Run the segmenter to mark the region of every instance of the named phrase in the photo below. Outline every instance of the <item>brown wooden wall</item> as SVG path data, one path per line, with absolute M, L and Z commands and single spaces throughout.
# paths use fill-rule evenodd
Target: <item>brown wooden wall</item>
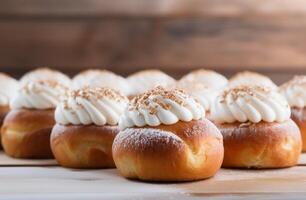
M 243 69 L 254 70 L 268 74 L 279 82 L 283 81 L 293 74 L 306 72 L 306 0 L 175 0 L 43 0 L 0 0 L 0 69 L 18 76 L 34 66 L 52 66 L 71 74 L 87 67 L 98 67 L 110 69 L 118 73 L 125 75 L 140 69 L 157 67 L 175 76 L 179 76 L 193 69 L 201 66 L 217 70 L 228 75 Z

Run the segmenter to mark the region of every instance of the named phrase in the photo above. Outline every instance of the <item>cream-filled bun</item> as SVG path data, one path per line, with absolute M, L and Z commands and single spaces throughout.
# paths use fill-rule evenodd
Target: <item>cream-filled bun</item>
M 258 86 L 247 86 L 243 85 L 228 89 L 218 96 L 211 111 L 211 118 L 217 125 L 223 135 L 224 141 L 224 148 L 225 152 L 223 164 L 224 167 L 253 168 L 277 168 L 293 166 L 297 164 L 301 150 L 301 138 L 299 130 L 297 126 L 290 118 L 290 108 L 285 98 L 274 89 L 270 87 Z
M 127 77 L 127 79 L 131 87 L 131 92 L 130 96 L 134 96 L 145 92 L 149 90 L 154 88 L 154 87 L 159 85 L 165 87 L 172 87 L 175 83 L 176 82 L 173 78 L 161 71 L 151 69 L 153 70 L 146 70 L 140 71 L 131 75 Z
M 268 77 L 258 73 L 254 72 L 247 71 L 243 71 L 238 73 L 232 77 L 231 78 L 229 81 L 229 87 L 234 87 L 242 85 L 249 85 L 254 86 L 258 85 L 260 86 L 269 87 L 273 89 L 277 89 L 278 88 L 276 84 Z
M 51 139 L 51 147 L 55 157 L 60 164 L 65 167 L 76 168 L 104 168 L 115 167 L 112 155 L 112 144 L 115 137 L 119 131 L 118 123 L 121 116 L 128 104 L 128 99 L 118 91 L 108 88 L 90 87 L 86 87 L 81 89 L 70 92 L 66 98 L 57 106 L 55 113 L 56 124 L 52 130 Z
M 53 157 L 50 146 L 50 138 L 51 130 L 55 123 L 54 118 L 54 110 L 55 108 L 67 91 L 66 87 L 53 80 L 41 80 L 39 81 L 28 81 L 21 86 L 10 103 L 11 111 L 5 117 L 1 131 L 1 137 L 4 150 L 10 156 L 18 158 L 51 158 Z
M 222 136 L 216 126 L 205 118 L 205 110 L 196 100 L 181 90 L 175 89 L 166 89 L 159 86 L 140 95 L 135 97 L 130 103 L 120 120 L 119 125 L 121 130 L 114 140 L 113 147 L 113 157 L 117 168 L 122 175 L 127 178 L 149 181 L 178 181 L 197 180 L 207 178 L 213 176 L 221 166 L 223 155 L 223 151 Z
M 72 86 L 71 83 L 71 79 L 66 75 L 59 71 L 55 70 L 46 67 L 42 67 L 28 72 L 21 77 L 20 81 L 21 85 L 25 84 L 26 82 L 41 81 L 46 80 L 50 80 L 58 83 L 70 88 Z
M 280 86 L 280 92 L 284 95 L 288 102 L 291 108 L 291 115 L 292 119 L 296 122 L 300 129 L 302 137 L 303 143 L 303 151 L 306 151 L 306 76 L 305 76 L 299 75 L 301 76 L 296 76 L 292 79 Z
M 109 71 L 105 70 L 86 70 L 76 75 L 73 79 L 73 85 L 75 89 L 78 89 L 89 86 L 90 87 L 108 87 L 119 91 L 123 94 L 128 96 L 131 92 L 131 88 L 128 81 L 124 78 Z
M 190 84 L 188 85 L 195 84 L 201 84 L 210 88 L 217 89 L 222 89 L 227 86 L 228 82 L 227 78 L 220 74 L 214 71 L 210 70 L 198 69 L 200 70 L 195 70 L 184 76 L 179 80 L 179 83 L 186 84 Z

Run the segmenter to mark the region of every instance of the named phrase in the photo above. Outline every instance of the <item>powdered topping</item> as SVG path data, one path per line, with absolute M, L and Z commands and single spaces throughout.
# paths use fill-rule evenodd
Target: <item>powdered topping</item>
M 21 80 L 20 78 L 20 83 L 23 84 L 27 83 L 28 82 L 33 81 L 48 80 L 55 81 L 67 87 L 71 87 L 71 80 L 69 77 L 62 73 L 56 70 L 51 69 L 46 67 L 41 67 L 43 68 L 38 68 L 29 72 L 22 76 Z
M 211 117 L 215 122 L 220 123 L 232 123 L 236 121 L 241 122 L 249 122 L 257 123 L 261 121 L 272 122 L 282 122 L 288 120 L 290 117 L 290 108 L 285 98 L 281 94 L 274 90 L 269 87 L 259 86 L 239 86 L 227 90 L 217 97 L 216 101 L 212 107 L 211 112 Z
M 253 86 L 260 85 L 266 87 L 272 88 L 273 89 L 277 89 L 277 85 L 268 77 L 258 73 L 246 71 L 238 73 L 229 80 L 229 87 L 234 87 L 242 85 L 255 85 Z
M 306 105 L 306 76 L 295 76 L 294 78 L 280 86 L 280 92 L 284 95 L 288 102 L 291 107 L 304 108 Z
M 192 85 L 190 84 L 201 84 L 206 86 L 210 88 L 216 89 L 220 89 L 224 88 L 227 84 L 228 82 L 227 78 L 220 74 L 214 71 L 210 70 L 198 69 L 200 70 L 193 71 L 186 75 L 182 77 L 179 81 L 180 83 Z
M 165 87 L 170 87 L 174 85 L 176 81 L 171 77 L 164 73 L 158 70 L 144 70 L 131 75 L 127 78 L 128 81 L 132 89 L 131 95 L 135 95 L 143 93 L 159 85 Z
M 128 104 L 128 99 L 118 91 L 108 88 L 97 88 L 86 87 L 81 89 L 70 92 L 67 96 L 57 107 L 55 113 L 55 119 L 57 123 L 65 125 L 71 124 L 75 125 L 84 124 L 82 125 L 94 124 L 100 126 L 107 124 L 110 125 L 114 125 L 118 124 L 119 119 L 124 110 Z
M 14 109 L 24 108 L 35 109 L 46 109 L 55 108 L 56 106 L 60 101 L 66 94 L 68 89 L 66 87 L 59 83 L 53 80 L 40 80 L 38 81 L 30 81 L 21 86 L 16 95 L 12 100 L 10 104 L 11 108 Z
M 105 70 L 87 70 L 80 73 L 73 78 L 73 84 L 75 89 L 79 89 L 85 87 L 108 87 L 119 91 L 125 95 L 129 95 L 131 92 L 131 88 L 127 80 L 124 78 L 109 71 Z
M 14 79 L 3 73 L 0 73 L 0 106 L 8 106 L 11 99 L 15 96 L 18 89 L 18 81 L 17 81 Z
M 153 149 L 156 144 L 161 142 L 161 141 L 171 147 L 173 144 L 177 147 L 183 147 L 184 145 L 184 141 L 179 137 L 173 133 L 171 132 L 158 129 L 148 128 L 140 128 L 136 129 L 124 129 L 126 130 L 120 132 L 116 137 L 113 144 L 113 151 L 117 149 L 119 144 L 120 148 L 135 148 L 135 150 L 138 150 L 142 148 L 147 148 L 151 146 Z
M 193 98 L 181 90 L 176 89 L 170 90 L 159 86 L 155 88 L 135 97 L 130 103 L 124 114 L 121 118 L 119 124 L 120 128 L 124 129 L 128 127 L 135 127 L 133 126 L 142 127 L 147 125 L 152 126 L 157 126 L 161 124 L 165 124 L 167 125 L 174 124 L 180 120 L 185 121 L 197 120 L 203 118 L 205 115 L 205 111 L 203 107 Z

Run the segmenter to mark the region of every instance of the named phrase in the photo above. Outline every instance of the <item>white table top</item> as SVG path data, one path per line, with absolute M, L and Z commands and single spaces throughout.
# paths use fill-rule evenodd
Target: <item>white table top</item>
M 122 178 L 115 169 L 99 170 L 77 170 L 67 169 L 59 167 L 50 166 L 48 167 L 0 167 L 0 199 L 35 199 L 71 199 L 75 200 L 80 199 L 162 199 L 196 199 L 206 197 L 213 197 L 217 199 L 238 199 L 242 198 L 265 199 L 286 199 L 293 197 L 302 199 L 306 197 L 306 167 L 300 166 L 287 169 L 273 170 L 239 170 L 221 169 L 215 177 L 202 181 L 182 183 L 144 183 L 137 181 L 133 181 Z

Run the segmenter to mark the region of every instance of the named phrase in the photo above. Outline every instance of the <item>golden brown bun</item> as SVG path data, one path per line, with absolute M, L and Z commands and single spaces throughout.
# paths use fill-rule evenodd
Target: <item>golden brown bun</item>
M 54 109 L 46 110 L 41 110 L 19 109 L 17 110 L 11 110 L 5 118 L 1 130 L 1 137 L 2 143 L 5 153 L 13 157 L 20 158 L 51 158 L 53 157 L 50 146 L 50 136 L 51 130 L 55 122 L 54 119 Z
M 216 126 L 206 119 L 203 120 L 184 122 L 179 122 L 173 125 L 162 125 L 155 127 L 133 128 L 128 128 L 120 132 L 114 140 L 113 149 L 113 156 L 116 166 L 122 175 L 127 178 L 151 181 L 187 181 L 203 179 L 213 176 L 221 166 L 224 154 L 222 136 Z
M 280 168 L 293 166 L 297 164 L 301 151 L 302 143 L 299 130 L 296 124 L 291 119 L 282 123 L 274 123 L 260 122 L 255 124 L 251 123 L 247 123 L 241 124 L 242 123 L 223 124 L 218 126 L 223 136 L 224 142 L 224 159 L 222 167 L 235 168 Z
M 10 110 L 9 106 L 0 106 L 0 126 L 2 126 L 3 121 L 5 117 Z
M 306 108 L 292 108 L 291 111 L 291 117 L 293 120 L 298 126 L 300 130 L 301 134 L 303 147 L 302 146 L 302 151 L 306 151 Z
M 118 126 L 110 126 L 80 125 L 82 126 L 71 125 L 67 126 L 56 124 L 52 130 L 51 139 L 51 147 L 55 157 L 59 164 L 65 167 L 74 168 L 111 168 L 115 167 L 115 165 L 112 156 L 112 144 L 115 137 L 119 131 Z
M 0 128 L 1 128 L 5 117 L 9 111 L 10 110 L 9 106 L 0 106 Z M 2 145 L 0 140 L 0 149 L 2 149 Z

